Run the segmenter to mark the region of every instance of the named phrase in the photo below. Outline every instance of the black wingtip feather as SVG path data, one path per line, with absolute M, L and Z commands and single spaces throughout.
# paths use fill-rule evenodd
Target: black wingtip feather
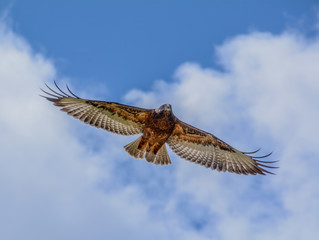
M 264 173 L 266 173 L 270 174 L 275 175 L 275 173 L 269 171 L 263 168 L 276 169 L 280 167 L 268 165 L 271 164 L 278 162 L 279 161 L 262 161 L 254 158 L 264 158 L 269 156 L 273 153 L 272 152 L 264 156 L 260 157 L 253 157 L 253 159 L 256 163 L 258 167 L 258 169 L 260 169 L 263 173 L 263 175 L 267 175 Z
M 275 173 L 268 171 L 262 168 L 259 168 L 263 171 L 262 175 L 267 175 L 264 173 L 272 174 L 270 175 L 275 175 Z
M 46 87 L 54 93 L 61 97 L 65 97 L 67 96 L 60 94 L 62 93 L 59 93 L 54 90 L 49 86 L 45 83 Z M 42 88 L 41 90 L 43 91 Z M 46 93 L 47 93 L 47 92 L 46 91 Z
M 265 164 L 280 162 L 278 160 L 276 161 L 263 161 L 255 159 L 254 159 L 256 162 L 261 163 L 267 163 Z
M 265 168 L 270 168 L 275 169 L 280 167 L 266 165 L 258 163 L 258 166 L 267 167 Z
M 59 98 L 61 98 L 59 96 L 55 95 L 44 90 L 40 88 L 40 90 L 44 92 L 44 93 L 54 97 L 58 99 Z
M 274 173 L 269 171 L 263 168 L 268 168 L 273 169 L 280 168 L 278 167 L 269 165 L 277 162 L 279 161 L 263 161 L 258 159 L 261 159 L 266 158 L 273 154 L 273 152 L 271 152 L 268 154 L 261 156 L 252 156 L 247 154 L 253 154 L 258 152 L 262 149 L 260 148 L 255 151 L 251 152 L 241 152 L 244 154 L 252 158 L 255 162 L 257 166 L 256 167 L 254 170 L 255 170 L 255 174 L 259 174 L 263 175 L 270 174 L 275 175 Z
M 66 97 L 72 97 L 66 93 L 57 85 L 56 81 L 54 81 L 54 83 L 58 90 L 63 93 Z
M 251 152 L 241 152 L 244 154 L 254 154 L 260 151 L 262 149 L 260 148 L 255 151 Z
M 71 93 L 69 94 L 73 95 L 75 98 L 79 99 L 79 97 L 73 93 L 70 89 L 66 83 L 67 90 Z
M 58 91 L 52 88 L 46 83 L 44 83 L 48 90 L 50 90 L 51 91 L 47 91 L 41 88 L 39 89 L 48 96 L 46 96 L 40 95 L 40 96 L 45 98 L 50 101 L 55 102 L 56 102 L 61 99 L 67 97 L 80 99 L 78 96 L 73 93 L 67 85 L 66 86 L 71 95 L 68 94 L 64 91 L 57 85 L 56 81 L 54 81 L 54 84 L 58 90 Z M 50 96 L 52 97 L 47 97 Z
M 48 101 L 55 102 L 57 101 L 57 98 L 52 98 L 47 96 L 39 95 L 40 96 L 47 99 Z
M 272 152 L 269 153 L 269 154 L 262 156 L 253 157 L 255 160 L 256 158 L 259 159 L 268 157 L 274 153 Z

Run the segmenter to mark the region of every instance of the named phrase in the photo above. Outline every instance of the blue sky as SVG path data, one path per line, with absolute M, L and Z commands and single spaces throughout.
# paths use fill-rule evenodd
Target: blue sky
M 14 30 L 27 38 L 33 48 L 37 51 L 42 52 L 48 57 L 53 59 L 60 75 L 71 77 L 80 82 L 100 83 L 101 81 L 116 94 L 109 96 L 115 98 L 120 94 L 122 95 L 130 89 L 136 87 L 146 90 L 152 80 L 164 78 L 170 80 L 175 68 L 186 61 L 195 61 L 206 67 L 217 66 L 214 56 L 214 47 L 235 35 L 246 33 L 253 30 L 268 31 L 275 33 L 279 33 L 288 26 L 293 27 L 305 21 L 299 28 L 310 32 L 308 24 L 315 14 L 315 1 L 257 1 L 190 1 L 88 1 L 34 1 L 1 1 L 1 9 L 11 6 L 10 13 Z M 119 86 L 118 82 L 126 82 Z
M 319 13 L 316 1 L 167 1 L 0 1 L 0 100 L 0 139 L 0 239 L 226 239 L 314 239 L 319 233 L 318 169 L 319 75 Z M 127 155 L 122 147 L 137 137 L 118 136 L 85 125 L 65 115 L 38 95 L 45 82 L 51 84 L 56 79 L 62 86 L 67 82 L 79 96 L 119 102 L 146 107 L 156 107 L 163 103 L 171 103 L 175 113 L 180 119 L 211 132 L 240 150 L 249 151 L 262 147 L 264 153 L 274 150 L 273 160 L 280 160 L 276 176 L 242 176 L 209 170 L 181 159 L 169 151 L 173 164 L 168 167 L 155 166 L 143 160 L 136 160 Z

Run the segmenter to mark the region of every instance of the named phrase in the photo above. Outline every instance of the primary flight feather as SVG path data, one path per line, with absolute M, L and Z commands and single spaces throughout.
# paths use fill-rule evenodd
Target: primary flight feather
M 260 158 L 268 157 L 270 154 L 264 156 L 256 157 L 249 156 L 259 151 L 247 153 L 239 151 L 213 135 L 183 122 L 173 115 L 171 104 L 165 104 L 155 109 L 145 109 L 112 102 L 83 99 L 77 96 L 67 86 L 68 94 L 64 91 L 55 83 L 57 90 L 55 90 L 46 85 L 49 91 L 41 90 L 46 94 L 45 98 L 54 103 L 55 106 L 61 107 L 61 110 L 74 117 L 88 124 L 117 134 L 128 135 L 142 134 L 139 138 L 123 147 L 132 156 L 136 158 L 140 158 L 155 164 L 166 165 L 171 163 L 165 143 L 179 156 L 188 160 L 212 169 L 220 171 L 226 171 L 241 174 L 259 174 L 272 173 L 264 168 L 276 168 L 268 165 L 276 161 L 261 161 Z

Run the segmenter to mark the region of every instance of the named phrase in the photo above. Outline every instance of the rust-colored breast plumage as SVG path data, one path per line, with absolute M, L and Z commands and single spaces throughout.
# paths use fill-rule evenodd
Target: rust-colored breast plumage
M 171 134 L 174 128 L 175 123 L 174 123 L 173 119 L 167 116 L 160 117 L 156 117 L 155 111 L 153 109 L 148 115 L 148 116 L 145 121 L 144 128 L 141 145 L 146 144 L 149 146 L 149 150 L 154 152 L 156 154 Z

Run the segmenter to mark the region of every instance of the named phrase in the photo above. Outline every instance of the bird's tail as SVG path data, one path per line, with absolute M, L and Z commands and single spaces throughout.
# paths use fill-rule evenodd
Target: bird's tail
M 156 154 L 145 145 L 139 146 L 142 139 L 142 137 L 141 137 L 123 147 L 125 148 L 125 150 L 133 157 L 142 159 L 145 158 L 148 162 L 156 164 L 165 165 L 171 164 L 171 161 L 167 152 L 167 150 L 165 145 L 164 143 Z

